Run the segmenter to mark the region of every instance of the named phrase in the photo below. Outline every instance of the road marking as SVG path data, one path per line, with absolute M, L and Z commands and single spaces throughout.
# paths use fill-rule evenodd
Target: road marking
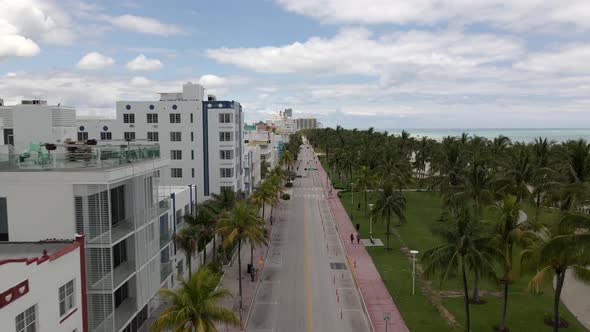
M 306 271 L 306 295 L 307 313 L 306 318 L 307 328 L 307 332 L 312 332 L 312 303 L 311 299 L 310 264 L 309 239 L 308 238 L 308 224 L 309 220 L 308 215 L 308 208 L 306 203 L 304 203 L 304 237 L 305 249 Z

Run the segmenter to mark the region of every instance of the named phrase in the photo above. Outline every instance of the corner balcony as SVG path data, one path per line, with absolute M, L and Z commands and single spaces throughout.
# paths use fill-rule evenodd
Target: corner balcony
M 126 325 L 131 318 L 137 311 L 136 298 L 126 298 L 115 310 L 115 327 L 116 327 L 115 331 L 118 331 Z

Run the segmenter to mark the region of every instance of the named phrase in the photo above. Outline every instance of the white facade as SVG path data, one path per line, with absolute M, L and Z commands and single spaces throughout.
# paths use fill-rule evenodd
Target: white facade
M 48 143 L 63 142 L 68 139 L 76 140 L 76 117 L 74 108 L 58 106 L 53 106 L 47 105 L 45 101 L 39 100 L 23 100 L 20 105 L 0 106 L 0 116 L 4 126 L 2 138 L 3 143 L 13 145 L 17 154 L 23 152 L 30 143 L 35 142 Z
M 14 243 L 0 242 L 0 309 L 0 319 L 2 331 L 11 332 L 34 331 L 83 331 L 83 320 L 84 304 L 82 296 L 82 274 L 80 257 L 81 253 L 79 241 L 65 241 L 44 243 Z
M 159 101 L 118 101 L 116 105 L 116 119 L 91 119 L 79 117 L 78 122 L 78 131 L 80 135 L 101 141 L 131 139 L 137 141 L 147 141 L 156 142 L 160 145 L 162 157 L 170 159 L 170 168 L 161 175 L 161 183 L 176 186 L 195 184 L 198 191 L 197 200 L 201 202 L 207 199 L 213 193 L 219 193 L 222 186 L 232 187 L 236 190 L 242 190 L 242 175 L 241 164 L 242 147 L 240 137 L 243 120 L 242 109 L 238 102 L 230 101 L 204 101 L 204 88 L 197 84 L 188 83 L 183 85 L 183 92 L 161 93 Z M 229 141 L 221 141 L 221 132 L 229 132 Z M 221 171 L 232 167 L 233 172 Z M 230 120 L 226 123 L 221 123 L 220 120 Z M 220 152 L 231 149 L 231 153 Z M 221 118 L 221 114 L 227 114 L 227 117 Z
M 298 118 L 295 118 L 295 120 L 296 130 L 311 129 L 312 129 L 318 128 L 318 123 L 316 118 L 310 117 L 302 117 Z
M 160 187 L 158 175 L 165 171 L 169 161 L 157 158 L 153 148 L 141 150 L 140 146 L 131 145 L 126 147 L 102 145 L 94 146 L 76 146 L 88 152 L 67 155 L 63 150 L 74 147 L 66 145 L 51 153 L 49 160 L 42 164 L 40 156 L 37 160 L 15 160 L 0 163 L 0 206 L 4 206 L 5 215 L 0 215 L 0 223 L 7 222 L 7 238 L 11 241 L 37 241 L 47 239 L 63 239 L 72 238 L 72 233 L 85 234 L 86 283 L 85 288 L 88 300 L 88 331 L 130 331 L 144 323 L 159 304 L 155 301 L 159 288 L 173 286 L 177 254 L 172 241 L 172 235 L 182 223 L 176 220 L 192 208 L 190 201 L 196 195 L 187 187 Z M 47 329 L 52 332 L 63 329 Z

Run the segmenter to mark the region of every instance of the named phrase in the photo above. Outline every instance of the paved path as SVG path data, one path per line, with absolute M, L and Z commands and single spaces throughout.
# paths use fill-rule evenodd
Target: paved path
M 585 284 L 577 280 L 570 271 L 567 271 L 561 297 L 562 301 L 573 315 L 590 331 L 590 285 Z
M 294 187 L 288 190 L 291 195 L 291 199 L 282 203 L 283 210 L 275 219 L 268 256 L 261 275 L 261 279 L 246 328 L 250 332 L 274 331 L 283 332 L 370 332 L 368 319 L 363 309 L 362 302 L 345 257 L 343 247 L 336 229 L 330 209 L 319 182 L 312 176 L 296 179 Z M 313 158 L 312 152 L 305 150 L 300 156 L 304 165 Z M 304 175 L 303 166 L 298 173 Z
M 349 240 L 351 233 L 357 233 L 345 209 L 336 194 L 336 192 L 332 192 L 329 199 L 332 212 L 336 220 L 339 233 L 345 244 L 346 252 L 353 266 L 356 262 L 355 276 L 368 311 L 375 332 L 384 332 L 386 328 L 385 323 L 383 319 L 384 313 L 390 313 L 391 319 L 388 324 L 388 331 L 393 331 L 398 332 L 409 331 L 372 260 L 364 246 L 356 244 L 351 244 Z M 317 167 L 320 173 L 316 173 L 317 181 L 326 186 L 327 175 L 321 164 L 318 160 Z

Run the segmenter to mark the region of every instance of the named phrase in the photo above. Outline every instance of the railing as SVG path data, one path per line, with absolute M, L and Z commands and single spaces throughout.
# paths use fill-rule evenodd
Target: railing
M 161 283 L 165 281 L 164 280 L 172 273 L 173 266 L 172 268 L 172 261 L 170 261 L 166 263 L 161 263 L 161 270 L 160 268 L 161 276 Z
M 160 249 L 166 246 L 172 239 L 171 233 L 169 232 L 162 232 L 164 233 L 160 233 Z

